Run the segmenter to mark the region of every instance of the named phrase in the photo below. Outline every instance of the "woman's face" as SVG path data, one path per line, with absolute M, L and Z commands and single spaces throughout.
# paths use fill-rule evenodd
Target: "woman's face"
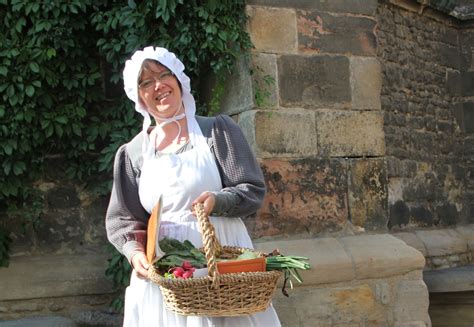
M 140 101 L 144 104 L 150 114 L 155 118 L 167 118 L 173 116 L 180 107 L 182 102 L 182 97 L 179 84 L 175 76 L 165 67 L 155 61 L 147 61 L 143 68 L 141 75 L 138 81 L 138 89 Z

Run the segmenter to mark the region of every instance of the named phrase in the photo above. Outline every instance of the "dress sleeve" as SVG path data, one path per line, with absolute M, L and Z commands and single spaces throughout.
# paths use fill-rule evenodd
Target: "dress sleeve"
M 116 248 L 121 253 L 126 256 L 129 261 L 137 252 L 145 252 L 147 220 L 149 215 L 141 205 L 138 193 L 138 185 L 136 179 L 136 174 L 129 156 L 127 152 L 127 145 L 123 145 L 118 150 L 115 158 L 113 174 L 113 186 L 110 200 L 106 215 L 106 226 L 107 236 L 109 240 Z
M 216 117 L 212 131 L 213 150 L 222 181 L 223 189 L 218 192 L 214 192 L 216 199 L 216 204 L 212 214 L 227 217 L 240 217 L 247 216 L 256 212 L 261 206 L 265 195 L 266 189 L 263 175 L 259 164 L 256 159 L 239 126 L 228 116 L 221 115 Z

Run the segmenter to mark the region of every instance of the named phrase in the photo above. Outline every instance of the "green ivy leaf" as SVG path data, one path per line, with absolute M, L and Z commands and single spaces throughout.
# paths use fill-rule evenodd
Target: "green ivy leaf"
M 40 69 L 38 64 L 35 62 L 30 62 L 29 66 L 30 68 L 34 73 L 38 73 Z
M 32 85 L 28 85 L 25 90 L 25 94 L 26 92 L 27 96 L 32 97 L 34 95 L 35 91 L 34 87 Z

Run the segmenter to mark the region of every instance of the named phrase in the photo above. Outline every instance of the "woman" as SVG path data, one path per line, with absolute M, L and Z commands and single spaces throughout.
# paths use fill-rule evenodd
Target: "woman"
M 158 286 L 146 279 L 149 266 L 145 253 L 147 220 L 161 195 L 163 204 L 159 237 L 168 236 L 182 241 L 188 239 L 197 247 L 203 246 L 196 218 L 191 211 L 193 204 L 202 203 L 214 226 L 221 244 L 245 247 L 252 247 L 252 243 L 244 225 L 239 217 L 254 213 L 261 205 L 265 192 L 265 185 L 260 168 L 239 127 L 227 115 L 213 118 L 195 116 L 195 102 L 190 90 L 190 81 L 184 72 L 184 66 L 174 54 L 163 48 L 148 47 L 136 53 L 126 62 L 123 74 L 126 94 L 135 104 L 135 109 L 144 116 L 143 130 L 133 140 L 118 149 L 114 167 L 114 183 L 106 219 L 106 227 L 109 240 L 117 249 L 127 257 L 133 268 L 131 282 L 126 292 L 124 326 L 280 326 L 279 320 L 272 306 L 263 312 L 248 316 L 215 318 L 177 315 L 165 309 Z M 156 127 L 151 128 L 150 115 L 156 120 Z

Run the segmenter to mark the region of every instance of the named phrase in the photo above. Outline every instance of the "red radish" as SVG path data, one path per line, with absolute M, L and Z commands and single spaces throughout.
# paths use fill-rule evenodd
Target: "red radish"
M 173 270 L 173 275 L 178 278 L 183 276 L 184 271 L 185 272 L 183 268 L 179 267 L 178 267 Z
M 184 279 L 192 277 L 193 273 L 193 271 L 189 270 L 187 271 L 186 271 L 182 274 L 182 278 L 184 278 Z
M 183 260 L 182 266 L 181 267 L 186 270 L 188 270 L 192 268 L 193 268 L 193 267 L 189 261 Z

